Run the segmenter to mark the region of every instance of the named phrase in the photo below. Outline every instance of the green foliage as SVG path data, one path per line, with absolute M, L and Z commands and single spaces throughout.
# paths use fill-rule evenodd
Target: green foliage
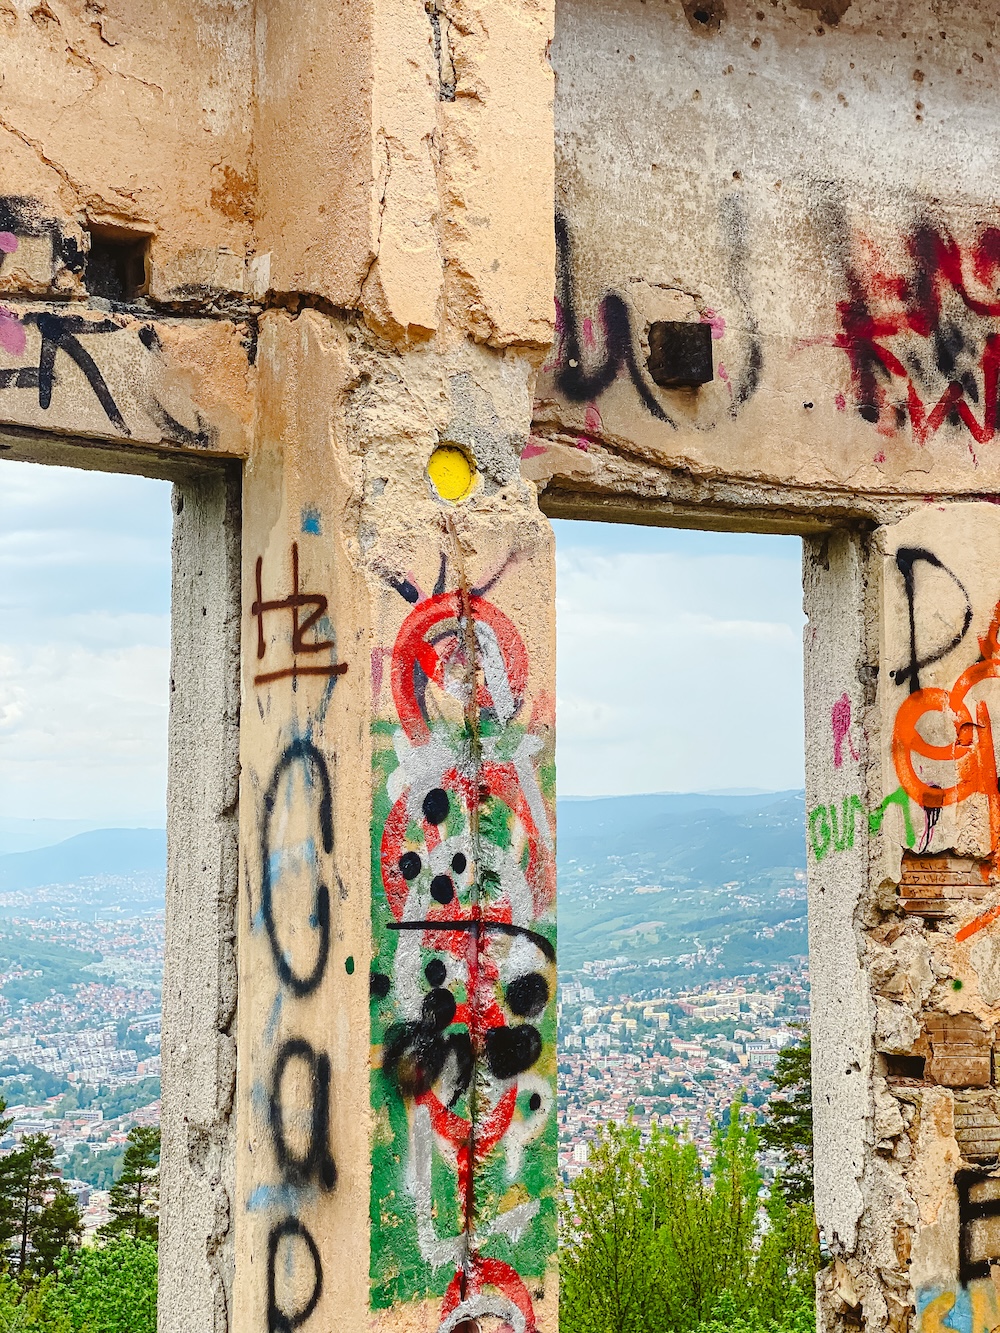
M 63 1254 L 54 1279 L 46 1291 L 43 1306 L 45 1322 L 39 1326 L 39 1333 L 118 1333 L 156 1333 L 157 1271 L 157 1249 L 154 1243 L 122 1237 L 99 1247 L 86 1247 L 73 1254 Z
M 74 1247 L 79 1244 L 82 1224 L 78 1207 L 54 1168 L 55 1148 L 48 1134 L 25 1135 L 19 1148 L 3 1158 L 4 1178 L 1 1185 L 5 1212 L 2 1237 L 8 1263 L 22 1275 L 29 1267 L 40 1274 L 50 1271 L 63 1247 Z
M 67 1178 L 84 1181 L 97 1189 L 110 1189 L 122 1169 L 125 1149 L 119 1147 L 102 1150 L 93 1150 L 86 1144 L 79 1144 L 74 1147 L 63 1172 Z
M 651 1327 L 668 1333 L 691 1333 L 718 1320 L 723 1298 L 729 1328 L 742 1321 L 748 1333 L 772 1333 L 770 1322 L 791 1333 L 809 1333 L 788 1323 L 800 1308 L 811 1307 L 813 1283 L 819 1260 L 811 1208 L 790 1205 L 780 1189 L 773 1189 L 761 1203 L 761 1180 L 757 1166 L 758 1134 L 737 1102 L 726 1127 L 716 1126 L 707 1170 L 692 1142 L 668 1127 L 654 1127 L 646 1144 L 633 1124 L 606 1126 L 589 1168 L 576 1179 L 564 1219 L 564 1243 L 561 1255 L 561 1323 L 565 1333 L 647 1333 Z
M 111 1220 L 101 1231 L 108 1236 L 128 1235 L 135 1240 L 157 1241 L 158 1236 L 158 1173 L 160 1150 L 160 1129 L 136 1126 L 128 1133 L 128 1146 L 125 1151 L 122 1171 L 110 1192 Z
M 785 1047 L 779 1053 L 772 1079 L 778 1091 L 789 1095 L 769 1101 L 767 1119 L 761 1131 L 761 1140 L 764 1146 L 782 1152 L 785 1164 L 780 1180 L 780 1188 L 790 1203 L 811 1205 L 813 1197 L 812 1171 L 813 1155 L 813 1137 L 810 1034 L 807 1029 L 799 1042 Z

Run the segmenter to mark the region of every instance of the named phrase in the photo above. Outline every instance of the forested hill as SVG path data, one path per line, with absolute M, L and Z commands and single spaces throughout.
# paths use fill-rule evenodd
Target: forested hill
M 806 953 L 804 795 L 795 791 L 748 796 L 672 794 L 559 801 L 558 815 L 559 913 L 560 971 L 570 972 L 595 959 L 621 957 L 643 964 L 658 958 L 668 974 L 683 970 L 689 983 L 693 970 L 732 975 Z
M 0 892 L 32 889 L 51 885 L 76 884 L 85 879 L 125 878 L 140 875 L 165 875 L 166 842 L 164 829 L 107 829 L 85 832 L 50 846 L 0 856 Z

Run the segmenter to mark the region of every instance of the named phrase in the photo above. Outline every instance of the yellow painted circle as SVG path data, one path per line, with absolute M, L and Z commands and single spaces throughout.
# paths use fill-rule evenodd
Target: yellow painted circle
M 455 445 L 443 444 L 435 448 L 428 461 L 427 470 L 431 482 L 438 495 L 444 500 L 455 503 L 465 499 L 471 491 L 475 480 L 475 467 L 466 452 Z

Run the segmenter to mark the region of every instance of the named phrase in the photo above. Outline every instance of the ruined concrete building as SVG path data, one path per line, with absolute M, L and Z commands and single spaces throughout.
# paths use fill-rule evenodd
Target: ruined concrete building
M 807 753 L 818 1214 L 834 1259 L 821 1281 L 827 1327 L 986 1333 L 1000 1323 L 994 1276 L 999 1255 L 1000 800 L 991 713 L 1000 674 L 1000 174 L 1000 37 L 995 4 L 946 0 L 372 0 L 0 0 L 0 449 L 3 457 L 160 476 L 176 481 L 160 1328 L 163 1333 L 556 1330 L 552 515 L 803 535 L 805 552 Z M 760 717 L 760 744 L 783 719 Z

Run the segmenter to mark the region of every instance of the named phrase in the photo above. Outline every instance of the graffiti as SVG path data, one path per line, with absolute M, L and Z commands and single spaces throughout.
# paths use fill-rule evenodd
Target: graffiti
M 656 352 L 654 330 L 672 330 L 676 337 L 686 324 L 651 324 L 649 331 L 651 357 L 645 357 L 640 330 L 635 328 L 627 299 L 613 289 L 605 292 L 598 305 L 596 321 L 603 335 L 603 350 L 598 349 L 593 320 L 580 317 L 573 275 L 573 246 L 567 219 L 557 212 L 555 222 L 557 251 L 556 356 L 552 370 L 556 390 L 568 402 L 588 405 L 588 413 L 599 423 L 596 402 L 618 379 L 627 378 L 647 413 L 653 418 L 675 428 L 676 423 L 657 398 L 656 385 L 669 386 L 669 378 L 654 377 Z M 746 345 L 745 365 L 734 374 L 719 363 L 718 377 L 727 384 L 731 395 L 730 416 L 735 417 L 758 389 L 763 369 L 762 342 L 748 287 L 748 226 L 742 199 L 734 195 L 722 199 L 719 227 L 727 257 L 726 274 L 729 287 L 741 313 Z M 707 352 L 699 344 L 696 370 L 682 375 L 675 383 L 689 385 L 707 382 L 713 378 L 710 345 Z M 712 341 L 726 336 L 727 318 L 713 309 L 704 309 L 699 322 L 710 326 Z
M 287 597 L 264 601 L 262 583 L 263 557 L 258 557 L 255 570 L 256 598 L 251 608 L 251 615 L 257 620 L 257 657 L 260 662 L 266 656 L 267 648 L 264 627 L 264 617 L 271 613 L 290 612 L 292 630 L 291 639 L 292 665 L 254 675 L 254 685 L 262 685 L 283 679 L 309 675 L 335 677 L 347 671 L 347 663 L 302 665 L 297 660 L 298 656 L 333 650 L 336 644 L 330 639 L 306 640 L 304 635 L 318 625 L 327 612 L 328 602 L 326 595 L 302 593 L 299 589 L 299 553 L 297 543 L 291 543 L 292 591 Z M 312 607 L 310 614 L 300 623 L 299 611 Z
M 871 246 L 862 241 L 868 262 L 850 264 L 846 276 L 848 296 L 837 305 L 841 330 L 832 343 L 848 355 L 858 413 L 882 434 L 891 437 L 909 420 L 914 439 L 925 444 L 944 424 L 967 430 L 975 444 L 986 444 L 995 438 L 998 425 L 1000 354 L 1000 335 L 994 326 L 1000 311 L 996 290 L 1000 258 L 1000 228 L 985 227 L 973 243 L 962 248 L 945 228 L 923 221 L 904 239 L 909 268 L 904 272 L 889 271 Z
M 612 291 L 606 293 L 599 307 L 598 317 L 604 333 L 604 360 L 589 370 L 584 369 L 581 337 L 572 272 L 571 243 L 567 221 L 561 214 L 556 214 L 555 224 L 558 260 L 557 331 L 559 338 L 559 358 L 554 382 L 561 395 L 572 403 L 584 403 L 600 397 L 623 372 L 627 374 L 643 405 L 653 417 L 671 426 L 676 425 L 662 408 L 646 381 L 636 353 L 635 339 L 627 304 L 622 296 Z
M 67 315 L 48 312 L 29 312 L 20 317 L 21 339 L 17 341 L 7 332 L 4 347 L 18 354 L 24 350 L 23 328 L 34 323 L 40 332 L 40 347 L 37 365 L 0 370 L 0 388 L 37 389 L 39 407 L 46 411 L 51 405 L 57 353 L 61 351 L 78 366 L 110 422 L 127 437 L 131 433 L 94 358 L 80 341 L 81 336 L 101 335 L 120 331 L 122 326 L 113 320 L 91 320 L 81 315 Z M 3 314 L 5 323 L 19 318 L 5 308 Z
M 329 1104 L 330 1062 L 327 1054 L 318 1055 L 306 1039 L 292 1038 L 283 1043 L 275 1059 L 269 1119 L 278 1164 L 285 1181 L 301 1186 L 315 1178 L 324 1190 L 333 1190 L 337 1179 L 337 1169 L 329 1148 Z M 289 1062 L 299 1060 L 308 1068 L 311 1093 L 311 1112 L 307 1151 L 297 1157 L 289 1147 L 285 1133 L 283 1103 L 281 1094 L 283 1077 Z
M 835 803 L 819 805 L 810 812 L 808 818 L 808 834 L 810 847 L 817 861 L 822 861 L 828 853 L 854 849 L 857 815 L 866 819 L 870 833 L 877 834 L 881 830 L 886 813 L 891 805 L 901 809 L 904 825 L 906 846 L 912 848 L 916 842 L 906 792 L 901 788 L 886 797 L 874 810 L 866 811 L 859 795 L 844 797 L 839 810 Z
M 851 757 L 854 761 L 858 761 L 860 757 L 854 746 L 850 733 L 852 721 L 852 713 L 850 699 L 846 691 L 834 704 L 831 711 L 831 723 L 833 735 L 833 746 L 834 768 L 840 768 L 843 763 L 843 743 L 847 740 Z
M 291 1333 L 307 1321 L 317 1307 L 323 1288 L 323 1269 L 317 1245 L 309 1232 L 297 1219 L 290 1217 L 271 1228 L 268 1238 L 267 1276 L 268 1324 L 269 1333 Z M 288 1311 L 278 1304 L 276 1276 L 279 1270 L 278 1255 L 282 1243 L 294 1240 L 299 1240 L 308 1254 L 312 1266 L 313 1280 L 310 1294 L 296 1310 Z
M 976 1280 L 967 1285 L 926 1286 L 917 1293 L 917 1327 L 920 1333 L 990 1333 L 1000 1321 L 996 1290 L 991 1280 Z
M 900 548 L 896 554 L 896 564 L 903 580 L 907 603 L 909 630 L 909 661 L 905 667 L 891 670 L 889 676 L 900 685 L 907 685 L 913 693 L 920 689 L 920 671 L 942 659 L 962 642 L 972 622 L 972 605 L 965 587 L 953 572 L 932 552 L 919 548 Z M 915 569 L 921 563 L 940 571 L 951 581 L 961 594 L 965 604 L 961 629 L 949 639 L 933 648 L 922 657 L 918 654 L 916 623 L 916 592 Z
M 1000 1248 L 994 1240 L 992 1227 L 976 1227 L 977 1223 L 1000 1217 L 1000 1183 L 973 1171 L 961 1171 L 956 1174 L 955 1181 L 959 1199 L 959 1282 L 965 1285 L 976 1279 L 991 1277 L 991 1262 L 1000 1260 Z
M 314 742 L 301 736 L 288 744 L 276 763 L 263 799 L 260 829 L 260 866 L 261 900 L 253 928 L 265 930 L 279 986 L 297 1000 L 314 994 L 327 970 L 331 931 L 330 893 L 321 861 L 333 853 L 332 785 L 327 761 Z M 268 1333 L 288 1333 L 304 1324 L 318 1306 L 323 1287 L 323 1267 L 315 1239 L 293 1209 L 296 1199 L 308 1200 L 316 1189 L 327 1194 L 337 1186 L 337 1169 L 330 1142 L 331 1058 L 301 1035 L 283 1040 L 274 1053 L 266 1099 L 268 1130 L 280 1187 L 259 1186 L 251 1200 L 251 1208 L 278 1202 L 288 1211 L 269 1229 L 267 1259 Z M 301 792 L 319 835 L 286 844 L 287 830 L 276 836 L 276 821 L 287 814 Z M 312 889 L 305 932 L 289 919 L 291 896 L 283 911 L 275 909 L 278 889 L 292 895 L 304 874 Z M 304 1299 L 297 1280 L 296 1303 L 284 1302 L 279 1293 L 279 1273 L 301 1276 L 301 1259 L 307 1259 L 309 1293 Z M 304 966 L 290 956 L 291 942 L 301 952 L 308 952 L 308 933 L 316 936 L 311 964 Z M 289 949 L 281 942 L 279 923 L 289 932 Z M 282 992 L 275 999 L 275 1016 L 282 1010 Z M 295 1133 L 289 1137 L 288 1124 L 294 1123 Z M 299 910 L 307 905 L 298 898 Z
M 937 687 L 918 688 L 907 696 L 896 712 L 892 740 L 892 755 L 897 775 L 909 798 L 934 817 L 943 809 L 981 793 L 989 812 L 990 842 L 994 859 L 1000 844 L 1000 800 L 989 707 L 983 698 L 970 703 L 967 696 L 983 682 L 1000 677 L 1000 602 L 986 635 L 979 639 L 980 659 L 961 672 L 950 690 Z M 952 765 L 953 782 L 932 780 L 944 774 L 936 768 L 928 778 L 926 761 L 917 768 L 914 756 L 931 763 Z M 950 739 L 938 745 L 925 737 L 928 721 L 936 721 Z M 896 674 L 897 683 L 902 683 L 903 671 Z M 960 642 L 969 624 L 955 642 Z M 911 679 L 915 666 L 905 678 Z
M 84 270 L 86 256 L 76 236 L 64 230 L 58 220 L 46 214 L 40 202 L 29 196 L 0 196 L 0 274 L 3 270 L 4 259 L 19 249 L 19 238 L 42 238 L 48 242 L 50 263 L 53 274 L 58 267 L 63 267 L 73 274 L 81 274 Z
M 388 658 L 393 719 L 375 724 L 376 803 L 373 824 L 373 904 L 372 1041 L 379 1054 L 372 1078 L 373 1107 L 391 1129 L 392 1142 L 374 1152 L 372 1195 L 372 1293 L 377 1308 L 427 1296 L 440 1298 L 439 1333 L 491 1316 L 516 1333 L 533 1333 L 536 1321 L 528 1280 L 541 1280 L 555 1243 L 555 1203 L 545 1187 L 554 1125 L 554 880 L 551 745 L 536 721 L 525 720 L 528 661 L 525 645 L 511 620 L 479 589 L 446 591 L 444 565 L 434 593 L 425 596 L 409 578 L 390 580 L 409 607 Z

